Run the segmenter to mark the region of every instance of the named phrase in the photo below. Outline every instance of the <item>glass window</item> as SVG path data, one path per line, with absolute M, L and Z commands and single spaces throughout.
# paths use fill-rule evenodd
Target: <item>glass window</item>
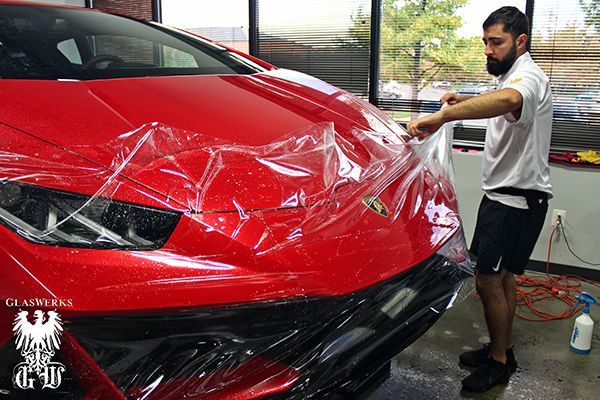
M 445 92 L 450 91 L 473 95 L 479 95 L 495 89 L 498 79 L 487 73 L 485 65 L 484 47 L 482 41 L 482 24 L 489 14 L 498 8 L 508 5 L 515 6 L 525 13 L 526 0 L 501 1 L 493 0 L 484 2 L 472 0 L 383 0 L 380 54 L 379 106 L 388 111 L 397 121 L 406 122 L 426 113 L 430 113 L 440 108 L 439 100 Z M 487 125 L 485 120 L 459 122 L 457 126 L 483 129 Z
M 534 3 L 533 28 L 531 43 L 531 55 L 550 78 L 554 99 L 554 115 L 552 145 L 553 149 L 572 150 L 584 150 L 591 149 L 600 150 L 600 9 L 596 0 L 547 0 Z
M 185 68 L 194 68 L 198 67 L 196 59 L 190 54 L 168 46 L 163 46 L 163 62 L 166 67 Z
M 77 47 L 77 45 L 74 39 L 69 39 L 58 43 L 57 47 L 60 52 L 72 63 L 81 65 L 82 63 L 81 56 Z
M 308 0 L 302 1 L 258 0 L 259 26 L 258 45 L 260 58 L 280 67 L 293 69 L 313 75 L 329 83 L 342 88 L 363 98 L 368 98 L 370 48 L 371 0 Z
M 183 29 L 191 33 L 196 34 L 245 53 L 249 52 L 248 30 L 249 22 L 249 0 L 221 0 L 217 2 L 190 0 L 161 0 L 162 23 Z
M 150 66 L 155 65 L 155 53 L 154 44 L 152 41 L 137 37 L 110 34 L 106 35 L 86 35 L 86 38 L 90 45 L 94 57 L 98 57 L 102 58 L 106 54 L 106 60 L 102 62 L 107 64 L 103 68 L 109 67 L 114 62 L 131 65 L 132 64 L 146 65 Z M 161 63 L 158 59 L 156 62 Z
M 181 32 L 155 24 L 98 12 L 41 6 L 11 5 L 0 5 L 0 78 L 27 79 L 100 79 L 146 76 L 215 74 L 250 74 L 264 69 L 222 47 Z

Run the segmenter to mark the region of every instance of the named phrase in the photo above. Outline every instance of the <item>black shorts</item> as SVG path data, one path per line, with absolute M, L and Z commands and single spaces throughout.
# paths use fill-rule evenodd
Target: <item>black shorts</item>
M 534 248 L 544 223 L 548 205 L 547 199 L 533 209 L 520 209 L 508 206 L 490 199 L 484 195 L 479 208 L 475 231 L 471 247 L 471 253 L 477 257 L 476 268 L 477 272 L 488 274 L 500 273 L 501 267 L 517 275 L 523 274 L 525 267 Z

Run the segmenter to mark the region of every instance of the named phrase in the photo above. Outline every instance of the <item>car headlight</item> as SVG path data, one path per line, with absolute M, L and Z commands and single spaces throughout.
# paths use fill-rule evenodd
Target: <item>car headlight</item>
M 142 250 L 156 249 L 162 247 L 179 221 L 180 214 L 172 211 L 162 210 L 96 197 L 92 197 L 45 188 L 27 184 L 5 181 L 0 183 L 0 222 L 27 240 L 35 243 L 58 246 L 92 248 L 96 249 L 119 248 Z

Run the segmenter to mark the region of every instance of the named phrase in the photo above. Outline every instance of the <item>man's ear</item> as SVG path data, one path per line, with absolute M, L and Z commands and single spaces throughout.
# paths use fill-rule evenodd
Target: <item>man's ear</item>
M 528 39 L 528 35 L 523 33 L 517 37 L 517 45 L 519 49 L 524 49 L 526 48 L 526 44 Z

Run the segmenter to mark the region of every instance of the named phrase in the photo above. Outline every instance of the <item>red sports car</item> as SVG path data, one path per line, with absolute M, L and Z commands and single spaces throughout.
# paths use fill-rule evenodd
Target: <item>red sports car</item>
M 471 272 L 459 218 L 445 135 L 435 135 L 422 144 L 406 141 L 403 129 L 376 108 L 346 92 L 310 76 L 285 70 L 187 33 L 149 22 L 89 10 L 0 1 L 0 393 L 8 398 L 79 399 L 256 399 L 356 398 L 385 377 L 391 358 L 425 332 L 454 300 Z

